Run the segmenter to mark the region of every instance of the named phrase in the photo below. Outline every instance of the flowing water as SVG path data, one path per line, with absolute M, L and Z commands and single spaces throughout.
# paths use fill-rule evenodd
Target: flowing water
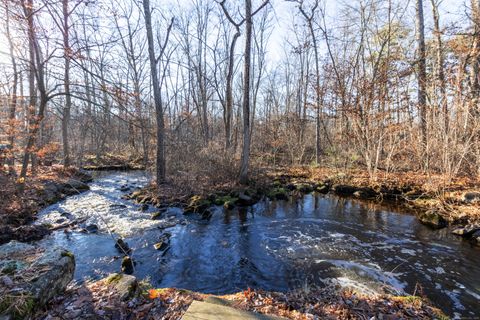
M 84 226 L 89 230 L 94 223 L 99 230 L 95 233 L 57 231 L 41 242 L 45 245 L 62 245 L 75 254 L 77 264 L 75 277 L 78 282 L 90 278 L 96 279 L 120 269 L 120 254 L 114 246 L 114 238 L 120 235 L 124 237 L 133 251 L 132 255 L 136 263 L 134 274 L 140 278 L 148 278 L 156 287 L 174 287 L 219 294 L 232 293 L 249 287 L 283 291 L 331 283 L 354 287 L 366 291 L 384 288 L 402 294 L 424 293 L 432 302 L 454 317 L 480 317 L 480 249 L 449 234 L 447 230 L 433 231 L 418 223 L 413 216 L 401 213 L 398 209 L 326 195 L 307 195 L 303 198 L 289 201 L 263 201 L 252 207 L 227 211 L 219 206 L 209 221 L 183 215 L 180 209 L 171 207 L 160 220 L 150 220 L 152 208 L 144 212 L 139 211 L 139 206 L 121 198 L 127 187 L 130 191 L 147 183 L 148 177 L 140 172 L 108 172 L 96 177 L 89 191 L 69 198 L 42 211 L 38 222 L 60 222 L 85 217 Z M 171 235 L 169 249 L 157 252 L 152 246 L 166 233 Z

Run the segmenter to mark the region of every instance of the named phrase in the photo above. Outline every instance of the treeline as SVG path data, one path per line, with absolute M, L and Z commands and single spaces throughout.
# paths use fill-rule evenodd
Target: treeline
M 441 0 L 416 0 L 408 6 L 401 0 L 369 0 L 340 4 L 317 0 L 173 1 L 137 2 L 117 0 L 1 0 L 1 13 L 3 17 L 0 59 L 1 117 L 1 153 L 10 165 L 10 171 L 25 179 L 29 167 L 60 161 L 66 166 L 83 164 L 87 155 L 125 154 L 147 165 L 154 165 L 159 183 L 181 171 L 201 174 L 238 176 L 242 182 L 247 182 L 251 156 L 255 165 L 268 166 L 298 164 L 334 165 L 343 168 L 363 166 L 374 181 L 380 171 L 412 170 L 445 175 L 449 179 L 462 174 L 478 175 L 480 164 L 480 5 L 478 0 L 462 3 L 462 14 L 443 22 L 444 5 Z M 273 54 L 271 35 L 280 19 L 289 19 L 282 46 L 284 52 Z

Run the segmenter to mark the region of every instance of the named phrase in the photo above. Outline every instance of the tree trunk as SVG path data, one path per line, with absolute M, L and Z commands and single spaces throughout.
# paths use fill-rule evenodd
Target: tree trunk
M 225 149 L 230 149 L 231 145 L 231 129 L 233 106 L 233 89 L 232 89 L 234 69 L 234 59 L 235 49 L 236 43 L 241 34 L 237 26 L 237 30 L 233 38 L 231 43 L 229 55 L 228 70 L 226 80 L 226 101 L 224 117 L 225 135 Z
M 470 104 L 471 124 L 472 130 L 477 130 L 474 134 L 474 144 L 476 161 L 477 175 L 480 175 L 480 133 L 476 127 L 480 119 L 480 109 L 479 105 L 480 101 L 480 80 L 479 76 L 480 70 L 480 0 L 471 0 L 473 27 L 473 31 L 474 35 L 472 51 L 470 54 L 471 63 L 470 74 Z
M 443 121 L 445 136 L 446 137 L 448 136 L 449 124 L 449 119 L 447 102 L 446 87 L 445 75 L 444 70 L 444 64 L 443 45 L 440 27 L 440 18 L 438 8 L 438 4 L 436 0 L 431 0 L 433 20 L 434 20 L 434 32 L 436 43 L 436 64 L 437 62 L 436 70 L 436 74 L 438 82 L 440 89 L 440 106 L 442 111 L 443 117 Z
M 62 124 L 62 142 L 63 140 L 64 167 L 68 167 L 71 163 L 70 158 L 70 153 L 68 133 L 69 124 L 70 120 L 71 106 L 72 105 L 70 91 L 70 69 L 71 51 L 69 41 L 69 21 L 68 0 L 62 0 L 63 18 L 63 40 L 65 65 L 64 76 L 65 104 L 63 111 Z
M 155 55 L 153 34 L 152 29 L 151 16 L 149 0 L 143 0 L 145 24 L 147 35 L 148 49 L 152 82 L 156 117 L 156 131 L 157 141 L 156 164 L 156 171 L 157 185 L 164 183 L 166 179 L 166 164 L 165 153 L 164 136 L 165 134 L 163 114 L 163 109 L 157 69 L 157 64 Z
M 245 38 L 245 49 L 244 58 L 243 101 L 242 105 L 243 115 L 243 142 L 239 180 L 241 184 L 247 184 L 248 180 L 248 172 L 250 152 L 250 141 L 251 143 L 250 134 L 250 79 L 251 57 L 252 23 L 252 0 L 245 0 L 245 21 L 246 25 Z
M 418 84 L 418 107 L 420 112 L 422 148 L 423 148 L 427 166 L 428 168 L 428 148 L 427 141 L 428 143 L 427 130 L 426 93 L 426 52 L 424 32 L 423 0 L 416 0 L 416 31 L 417 53 Z
M 13 146 L 14 148 L 16 125 L 15 121 L 16 119 L 17 93 L 18 83 L 18 73 L 16 61 L 13 49 L 14 49 L 14 45 L 12 41 L 10 30 L 10 18 L 9 3 L 8 1 L 5 3 L 6 7 L 6 35 L 8 40 L 9 46 L 9 51 L 11 59 L 13 71 L 13 77 L 12 96 L 10 101 L 10 105 L 8 119 L 9 130 L 8 135 L 9 135 L 8 139 L 11 150 L 9 156 L 9 169 L 10 173 L 15 173 L 15 156 Z

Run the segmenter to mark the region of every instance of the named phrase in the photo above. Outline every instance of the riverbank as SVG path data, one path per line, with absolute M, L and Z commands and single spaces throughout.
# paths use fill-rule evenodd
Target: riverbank
M 270 292 L 250 289 L 230 295 L 218 296 L 172 288 L 153 289 L 147 281 L 138 281 L 132 276 L 114 274 L 104 279 L 79 286 L 70 286 L 63 296 L 58 296 L 48 307 L 48 311 L 38 314 L 34 319 L 76 319 L 80 316 L 85 319 L 180 319 L 184 314 L 193 301 L 205 301 L 211 303 L 223 304 L 238 309 L 252 311 L 261 314 L 278 316 L 290 319 L 368 319 L 373 317 L 387 319 L 391 318 L 416 319 L 449 319 L 440 310 L 434 307 L 426 300 L 417 296 L 367 295 L 349 290 L 344 290 L 332 287 L 294 291 L 287 293 Z
M 0 174 L 0 222 L 0 245 L 11 240 L 16 240 L 24 242 L 32 241 L 40 239 L 50 232 L 48 226 L 30 224 L 36 219 L 36 213 L 43 208 L 62 200 L 68 196 L 80 193 L 89 189 L 88 182 L 92 181 L 92 177 L 84 171 L 73 168 L 65 170 L 60 166 L 52 166 L 50 167 L 40 167 L 35 175 L 29 175 L 25 181 L 19 181 L 11 177 L 4 174 Z
M 182 207 L 188 213 L 197 213 L 208 220 L 211 205 L 222 205 L 227 208 L 252 205 L 266 197 L 275 200 L 287 199 L 314 192 L 325 194 L 330 193 L 340 196 L 356 198 L 368 201 L 393 203 L 416 215 L 421 222 L 434 229 L 450 227 L 454 233 L 470 239 L 475 243 L 480 244 L 480 209 L 480 183 L 476 180 L 464 177 L 446 181 L 444 177 L 439 175 L 425 175 L 418 173 L 379 173 L 377 180 L 372 182 L 364 170 L 351 170 L 341 171 L 331 168 L 296 167 L 259 170 L 247 187 L 228 181 L 211 181 L 199 178 L 197 183 L 182 181 L 173 181 L 158 188 L 152 185 L 132 193 L 126 197 L 138 203 L 163 208 L 174 206 Z

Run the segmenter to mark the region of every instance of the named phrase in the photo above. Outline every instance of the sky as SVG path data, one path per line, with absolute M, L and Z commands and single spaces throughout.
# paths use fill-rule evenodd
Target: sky
M 280 61 L 284 54 L 284 43 L 286 38 L 292 38 L 292 32 L 293 16 L 297 11 L 294 3 L 288 2 L 284 0 L 271 0 L 271 4 L 274 12 L 272 31 L 269 41 L 267 57 L 270 62 L 273 63 Z M 440 8 L 441 20 L 441 25 L 447 25 L 455 21 L 463 21 L 467 20 L 465 12 L 468 12 L 468 4 L 469 0 L 441 0 Z M 341 4 L 345 2 L 350 3 L 363 0 L 326 0 L 327 19 L 334 20 L 340 13 Z M 151 0 L 151 6 L 170 6 L 174 4 L 179 4 L 182 6 L 187 7 L 191 5 L 193 1 L 215 1 L 213 0 Z M 0 64 L 9 62 L 7 41 L 4 36 L 4 23 L 0 27 Z M 427 33 L 431 28 L 431 13 L 430 0 L 424 0 L 426 27 Z M 414 0 L 405 0 L 405 4 L 410 7 L 408 18 L 411 19 L 411 25 L 413 25 L 414 11 Z M 226 0 L 231 3 L 240 5 L 243 4 L 243 0 Z M 254 0 L 254 4 L 260 3 L 260 0 Z

